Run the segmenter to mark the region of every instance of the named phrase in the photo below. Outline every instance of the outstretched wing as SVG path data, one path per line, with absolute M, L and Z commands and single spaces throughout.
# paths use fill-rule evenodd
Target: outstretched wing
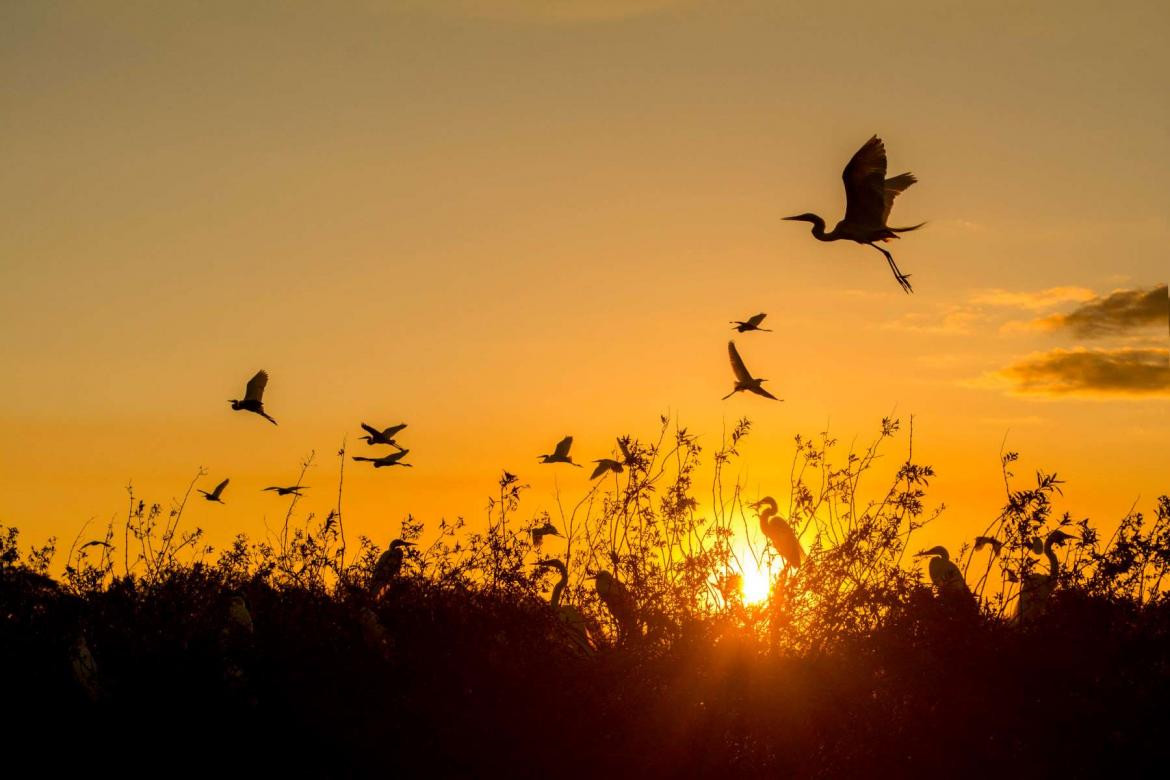
M 756 388 L 751 388 L 751 392 L 753 392 L 767 398 L 780 401 L 781 400 L 774 396 L 762 387 L 754 387 Z
M 629 443 L 627 438 L 623 437 L 617 440 L 621 452 L 625 463 L 629 464 L 632 459 L 632 456 L 629 447 Z
M 759 326 L 766 317 L 766 313 L 760 313 L 751 317 L 744 323 L 750 327 L 755 328 Z
M 212 491 L 212 495 L 217 498 L 221 496 L 223 491 L 229 483 L 230 479 L 226 477 L 222 482 L 218 484 L 214 490 Z
M 918 180 L 909 172 L 885 180 L 884 185 L 884 200 L 883 225 L 887 222 L 895 198 Z
M 731 366 L 734 374 L 738 383 L 751 383 L 753 378 L 741 358 L 735 346 L 734 341 L 729 341 L 728 350 Z
M 883 142 L 875 135 L 858 150 L 842 172 L 847 201 L 844 221 L 866 227 L 884 226 L 884 215 L 888 210 L 886 206 L 886 153 Z
M 554 453 L 554 457 L 559 458 L 564 458 L 568 456 L 573 440 L 573 436 L 566 436 L 557 444 Z
M 361 428 L 376 438 L 381 438 L 382 432 L 370 425 L 363 422 L 361 424 Z
M 252 401 L 261 402 L 264 391 L 268 381 L 268 376 L 265 370 L 260 370 L 247 384 L 245 394 L 245 400 Z
M 590 479 L 595 479 L 606 473 L 610 468 L 609 461 L 603 460 L 594 461 L 598 464 L 595 468 L 590 477 Z

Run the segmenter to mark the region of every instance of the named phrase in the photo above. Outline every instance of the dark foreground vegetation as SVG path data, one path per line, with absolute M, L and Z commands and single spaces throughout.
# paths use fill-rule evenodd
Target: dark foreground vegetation
M 458 776 L 1085 777 L 1158 769 L 1170 755 L 1170 608 L 1162 578 L 1170 568 L 1170 498 L 1161 497 L 1147 516 L 1134 512 L 1104 539 L 1090 521 L 1053 512 L 1061 481 L 1043 473 L 1015 488 L 1014 454 L 1004 455 L 1006 505 L 979 538 L 953 556 L 966 583 L 929 582 L 913 562 L 917 529 L 942 515 L 923 508 L 932 471 L 907 457 L 888 488 L 863 501 L 862 479 L 899 429 L 890 420 L 866 450 L 842 454 L 829 437 L 797 441 L 786 514 L 808 549 L 802 566 L 778 570 L 768 602 L 745 605 L 739 593 L 740 573 L 768 560 L 771 549 L 733 544 L 756 520 L 726 476 L 748 427 L 743 422 L 714 453 L 713 509 L 700 516 L 691 477 L 702 454 L 696 438 L 665 425 L 657 443 L 625 442 L 624 467 L 562 513 L 519 519 L 524 485 L 506 472 L 489 507 L 487 531 L 473 535 L 455 521 L 428 532 L 409 518 L 395 535 L 417 543 L 393 578 L 371 587 L 380 549 L 364 539 L 347 547 L 340 512 L 297 518 L 293 496 L 286 525 L 263 543 L 244 539 L 213 556 L 198 532 L 181 530 L 183 500 L 169 510 L 130 499 L 129 513 L 101 537 L 73 543 L 60 581 L 48 578 L 55 547 L 21 549 L 15 529 L 0 535 L 0 675 L 6 764 L 55 775 L 72 766 L 122 777 L 194 772 L 306 776 Z M 629 600 L 600 601 L 591 574 L 612 571 Z M 569 565 L 558 609 L 548 603 L 559 569 L 535 562 L 554 555 Z M 565 535 L 535 540 L 531 531 L 551 522 Z

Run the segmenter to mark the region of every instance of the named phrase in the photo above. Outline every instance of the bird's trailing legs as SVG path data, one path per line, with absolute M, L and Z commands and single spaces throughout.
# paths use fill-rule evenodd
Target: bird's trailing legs
M 903 274 L 898 267 L 891 254 L 883 248 L 873 243 L 867 244 L 880 252 L 884 255 L 895 277 L 902 288 L 908 294 L 914 292 L 909 281 L 909 275 Z

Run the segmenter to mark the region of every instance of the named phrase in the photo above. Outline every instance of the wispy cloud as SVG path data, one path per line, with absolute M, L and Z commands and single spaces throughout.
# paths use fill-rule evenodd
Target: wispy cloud
M 969 334 L 973 325 L 983 317 L 979 309 L 963 306 L 948 306 L 942 312 L 922 313 L 909 313 L 882 324 L 882 329 L 888 330 L 929 334 Z
M 1062 286 L 1033 292 L 998 289 L 977 290 L 971 297 L 971 303 L 996 307 L 1035 310 L 1041 310 L 1071 302 L 1082 302 L 1094 299 L 1096 295 L 1091 289 L 1071 286 Z
M 996 376 L 1010 385 L 1016 394 L 1061 397 L 1170 397 L 1170 349 L 1144 349 L 1130 348 L 1090 350 L 1079 348 L 1071 350 L 1058 349 L 1029 356 L 998 372 Z
M 1034 321 L 1033 325 L 1036 329 L 1051 331 L 1066 331 L 1077 337 L 1091 339 L 1120 335 L 1139 329 L 1151 327 L 1158 327 L 1170 334 L 1170 299 L 1166 285 L 1160 285 L 1147 290 L 1137 289 L 1117 291 L 1105 297 L 1092 299 L 1067 314 L 1053 314 Z
M 692 0 L 408 0 L 407 5 L 432 12 L 495 19 L 560 23 L 604 22 L 650 14 L 688 3 Z

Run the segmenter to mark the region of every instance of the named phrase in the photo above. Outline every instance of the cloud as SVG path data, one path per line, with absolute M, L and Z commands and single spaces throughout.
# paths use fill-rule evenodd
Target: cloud
M 1054 314 L 1034 321 L 1032 325 L 1038 329 L 1050 331 L 1066 331 L 1080 338 L 1092 339 L 1123 334 L 1136 329 L 1151 327 L 1162 327 L 1170 334 L 1170 299 L 1166 285 L 1160 285 L 1147 290 L 1139 289 L 1119 290 L 1103 298 L 1094 298 L 1067 314 Z
M 1032 292 L 1022 292 L 999 289 L 978 290 L 971 297 L 971 303 L 989 306 L 1023 309 L 1040 310 L 1070 302 L 1084 302 L 1096 298 L 1094 291 L 1081 287 L 1063 286 Z
M 1079 348 L 1072 350 L 1058 349 L 1029 356 L 997 373 L 997 377 L 1010 384 L 1016 394 L 1064 397 L 1170 397 L 1170 349 L 1151 349 L 1129 348 L 1088 350 Z
M 675 6 L 682 5 L 692 0 L 411 0 L 407 5 L 435 12 L 493 19 L 561 23 L 610 21 L 651 14 Z
M 971 326 L 983 318 L 979 310 L 963 306 L 951 306 L 944 308 L 941 312 L 929 313 L 908 313 L 881 325 L 884 330 L 930 334 L 967 334 L 971 332 Z

